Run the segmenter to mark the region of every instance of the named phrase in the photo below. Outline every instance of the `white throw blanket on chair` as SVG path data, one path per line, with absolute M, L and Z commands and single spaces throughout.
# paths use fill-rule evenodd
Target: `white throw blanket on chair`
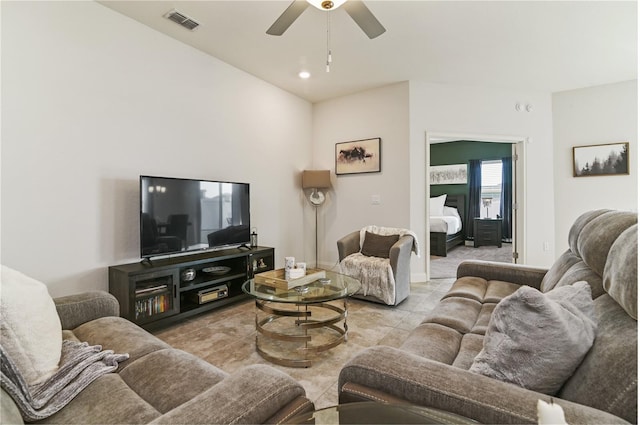
M 368 257 L 359 252 L 346 256 L 340 263 L 341 273 L 357 278 L 361 283 L 361 288 L 355 293 L 367 296 L 371 296 L 376 298 L 388 305 L 394 305 L 396 297 L 395 292 L 395 280 L 389 258 Z M 361 229 L 360 234 L 360 247 L 362 247 L 366 231 L 384 236 L 397 234 L 401 237 L 407 235 L 412 236 L 413 240 L 412 250 L 418 256 L 420 255 L 419 246 L 415 233 L 406 229 L 385 227 L 370 225 Z

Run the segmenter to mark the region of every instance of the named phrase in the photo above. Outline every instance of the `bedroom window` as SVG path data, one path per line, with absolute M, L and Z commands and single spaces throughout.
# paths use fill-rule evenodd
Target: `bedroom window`
M 486 218 L 495 218 L 500 212 L 500 208 L 502 185 L 502 160 L 492 160 L 490 161 L 481 161 L 481 194 L 480 207 L 481 217 Z

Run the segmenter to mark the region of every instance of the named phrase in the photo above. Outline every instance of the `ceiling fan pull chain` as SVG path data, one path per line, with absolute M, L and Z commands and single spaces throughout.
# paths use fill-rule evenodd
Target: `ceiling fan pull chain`
M 326 68 L 326 72 L 330 72 L 330 67 L 332 60 L 331 50 L 330 45 L 330 13 L 331 12 L 327 11 L 327 55 Z

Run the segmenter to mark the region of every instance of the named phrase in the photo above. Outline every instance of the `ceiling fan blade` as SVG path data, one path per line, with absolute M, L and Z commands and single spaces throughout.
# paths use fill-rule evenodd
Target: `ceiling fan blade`
M 283 34 L 298 17 L 306 10 L 309 4 L 306 0 L 294 0 L 288 7 L 276 20 L 266 32 L 267 34 L 279 36 Z
M 361 0 L 350 0 L 345 2 L 342 6 L 345 10 L 370 39 L 375 38 L 384 33 L 386 30 L 373 14 Z

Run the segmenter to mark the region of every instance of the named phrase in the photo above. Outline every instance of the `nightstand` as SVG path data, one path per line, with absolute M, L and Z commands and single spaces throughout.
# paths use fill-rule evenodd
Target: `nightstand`
M 502 219 L 492 219 L 474 218 L 474 247 L 489 245 L 495 245 L 498 247 L 502 247 Z

